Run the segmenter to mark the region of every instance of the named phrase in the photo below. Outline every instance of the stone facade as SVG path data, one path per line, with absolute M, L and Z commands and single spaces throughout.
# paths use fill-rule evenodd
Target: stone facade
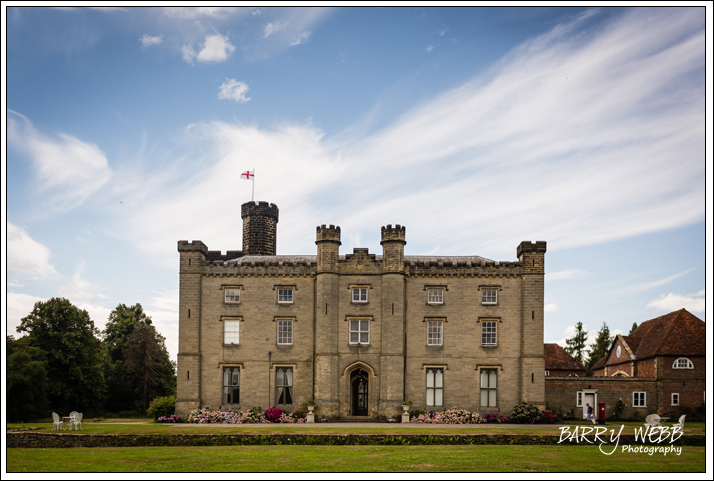
M 517 249 L 518 262 L 496 262 L 477 256 L 449 257 L 403 255 L 407 229 L 401 225 L 381 227 L 382 256 L 359 247 L 347 255 L 340 255 L 341 228 L 323 225 L 316 229 L 317 256 L 275 256 L 277 207 L 263 202 L 244 204 L 242 211 L 244 222 L 243 251 L 230 251 L 225 255 L 208 249 L 201 241 L 179 241 L 180 267 L 180 298 L 177 414 L 187 416 L 191 410 L 208 405 L 213 409 L 234 410 L 276 406 L 289 410 L 305 409 L 307 401 L 314 400 L 318 420 L 348 418 L 398 419 L 403 401 L 412 401 L 412 409 L 447 409 L 455 406 L 474 411 L 510 414 L 513 405 L 524 400 L 545 407 L 543 335 L 544 275 L 545 242 L 522 242 Z

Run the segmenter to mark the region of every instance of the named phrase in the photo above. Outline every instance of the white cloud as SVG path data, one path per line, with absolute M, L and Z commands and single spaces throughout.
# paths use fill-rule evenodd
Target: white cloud
M 544 305 L 544 312 L 555 312 L 558 308 L 557 304 L 553 302 L 551 302 Z
M 265 25 L 264 30 L 264 34 L 263 38 L 265 38 L 276 32 L 279 32 L 287 27 L 287 23 L 276 21 L 274 22 L 270 22 Z
M 92 282 L 83 277 L 83 273 L 85 265 L 83 260 L 75 269 L 75 273 L 70 283 L 67 284 L 60 287 L 58 291 L 58 295 L 71 300 L 80 299 L 91 299 L 97 297 L 103 297 L 98 293 L 104 288 L 100 285 Z
M 300 44 L 308 40 L 312 32 L 308 31 L 304 31 L 293 38 L 293 40 L 289 42 L 291 46 L 295 46 Z
M 237 9 L 233 7 L 163 7 L 163 14 L 168 17 L 189 20 L 193 20 L 206 17 L 209 18 L 221 18 L 235 13 Z
M 672 312 L 683 308 L 694 313 L 704 312 L 706 302 L 704 289 L 695 294 L 683 295 L 674 293 L 670 293 L 666 295 L 661 295 L 658 299 L 654 300 L 647 304 L 646 308 L 653 308 L 661 311 Z
M 22 276 L 34 279 L 41 278 L 46 278 L 57 275 L 56 271 L 49 261 L 51 254 L 49 248 L 42 244 L 37 242 L 30 237 L 25 230 L 8 221 L 6 225 L 7 229 L 7 266 Z
M 256 9 L 251 12 L 252 15 L 256 16 L 261 14 L 261 10 L 260 9 Z
M 18 333 L 16 329 L 21 323 L 21 319 L 25 317 L 31 313 L 36 302 L 45 301 L 46 299 L 30 295 L 12 292 L 7 292 L 7 321 L 6 326 L 8 335 L 12 335 L 17 338 L 25 333 Z
M 154 45 L 157 45 L 161 43 L 163 38 L 163 35 L 154 36 L 150 36 L 146 33 L 140 40 L 141 43 L 144 48 Z
M 407 254 L 422 254 L 442 245 L 441 255 L 472 253 L 503 260 L 515 257 L 515 247 L 523 240 L 548 240 L 549 249 L 588 245 L 686 225 L 705 219 L 704 96 L 704 30 L 701 16 L 693 9 L 634 9 L 596 30 L 573 33 L 591 12 L 515 49 L 491 72 L 414 108 L 387 127 L 367 135 L 360 128 L 324 141 L 322 131 L 310 125 L 283 124 L 272 129 L 218 122 L 197 124 L 187 128 L 183 148 L 196 153 L 202 168 L 179 158 L 171 169 L 122 180 L 146 208 L 125 220 L 127 236 L 137 232 L 136 245 L 175 269 L 176 252 L 165 248 L 180 239 L 202 239 L 212 249 L 240 249 L 241 216 L 225 217 L 225 206 L 250 199 L 250 182 L 240 182 L 240 172 L 256 167 L 256 197 L 276 203 L 281 209 L 277 252 L 287 254 L 314 253 L 314 225 L 339 224 L 346 240 L 348 233 L 379 249 L 379 225 L 399 223 L 408 227 Z M 443 200 L 450 198 L 472 208 L 445 208 Z M 584 273 L 573 268 L 557 275 L 573 278 Z M 528 191 L 528 201 L 485 202 L 489 199 L 520 199 Z M 355 164 L 366 175 L 354 175 Z M 343 192 L 360 192 L 359 196 L 345 196 Z
M 425 50 L 425 52 L 429 53 L 436 47 L 432 44 L 430 44 Z
M 231 99 L 241 103 L 248 102 L 251 98 L 246 96 L 249 89 L 248 85 L 243 82 L 239 82 L 234 79 L 228 79 L 219 87 L 220 91 L 218 97 L 220 99 Z
M 110 180 L 112 173 L 105 156 L 95 144 L 84 142 L 71 135 L 61 133 L 57 134 L 58 139 L 51 139 L 41 134 L 35 129 L 27 118 L 16 112 L 8 109 L 7 124 L 8 141 L 16 149 L 32 157 L 34 170 L 39 182 L 39 187 L 46 195 L 47 205 L 56 210 L 69 210 L 84 202 L 87 198 Z
M 438 33 L 440 36 L 444 36 L 445 34 L 446 33 L 451 29 L 447 28 L 446 29 L 438 31 Z
M 194 60 L 205 63 L 222 62 L 226 60 L 235 49 L 227 37 L 219 34 L 213 35 L 206 35 L 203 48 L 196 54 L 193 48 L 190 44 L 182 47 L 182 56 L 185 61 L 192 64 Z
M 585 277 L 591 274 L 590 272 L 584 270 L 578 269 L 567 269 L 550 273 L 546 273 L 546 281 L 552 281 L 572 279 L 577 279 Z

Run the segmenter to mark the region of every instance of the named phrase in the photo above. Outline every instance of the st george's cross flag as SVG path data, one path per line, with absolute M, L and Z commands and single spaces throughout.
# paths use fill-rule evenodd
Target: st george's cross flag
M 241 174 L 241 179 L 250 180 L 255 180 L 253 179 L 254 175 L 254 170 L 252 171 L 247 171 Z

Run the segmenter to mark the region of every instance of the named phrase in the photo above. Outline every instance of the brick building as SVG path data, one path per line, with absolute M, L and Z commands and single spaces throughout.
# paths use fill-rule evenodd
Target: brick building
M 587 372 L 586 368 L 564 349 L 560 345 L 553 343 L 546 343 L 544 346 L 545 368 L 545 377 L 553 376 L 558 377 L 584 377 Z
M 643 419 L 647 414 L 653 413 L 677 416 L 690 413 L 704 403 L 706 384 L 706 335 L 704 322 L 684 309 L 644 322 L 629 336 L 617 335 L 607 355 L 593 366 L 593 377 L 575 380 L 571 378 L 546 378 L 546 399 L 549 404 L 567 411 L 572 409 L 578 417 L 585 402 L 596 403 L 602 401 L 607 403 L 606 414 L 610 417 L 618 400 L 622 399 L 625 406 L 622 417 Z
M 389 225 L 381 229 L 382 256 L 371 253 L 365 248 L 355 248 L 352 253 L 340 255 L 341 228 L 322 225 L 316 229 L 317 256 L 276 255 L 278 208 L 274 204 L 249 202 L 242 206 L 243 251 L 209 251 L 201 241 L 179 241 L 180 267 L 180 296 L 177 413 L 184 416 L 197 407 L 209 405 L 212 409 L 233 410 L 277 406 L 287 410 L 304 409 L 308 401 L 315 400 L 317 419 L 359 418 L 396 419 L 404 401 L 412 401 L 412 409 L 447 409 L 454 406 L 475 411 L 509 413 L 517 402 L 526 401 L 545 407 L 543 335 L 544 276 L 545 242 L 522 242 L 517 248 L 518 261 L 496 262 L 477 256 L 405 256 L 406 227 Z

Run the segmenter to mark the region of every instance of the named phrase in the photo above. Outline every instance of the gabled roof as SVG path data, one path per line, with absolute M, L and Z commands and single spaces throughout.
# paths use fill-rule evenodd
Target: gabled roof
M 681 356 L 704 356 L 706 352 L 705 323 L 685 309 L 683 309 L 643 322 L 628 336 L 617 335 L 607 355 L 593 366 L 593 370 L 601 368 L 608 362 L 619 338 L 629 354 L 633 354 L 635 360 L 658 356 L 672 355 Z M 624 358 L 613 363 L 616 364 L 632 360 L 630 358 Z
M 566 370 L 585 370 L 587 369 L 563 348 L 557 344 L 549 344 L 544 344 L 545 368 L 547 370 L 553 370 L 557 369 Z
M 625 338 L 630 348 L 638 359 L 655 356 L 668 355 L 677 355 L 690 356 L 699 355 L 704 356 L 706 352 L 705 322 L 693 315 L 685 309 L 682 309 L 644 322 L 630 335 Z M 628 341 L 629 338 L 641 338 L 640 342 L 635 346 Z

